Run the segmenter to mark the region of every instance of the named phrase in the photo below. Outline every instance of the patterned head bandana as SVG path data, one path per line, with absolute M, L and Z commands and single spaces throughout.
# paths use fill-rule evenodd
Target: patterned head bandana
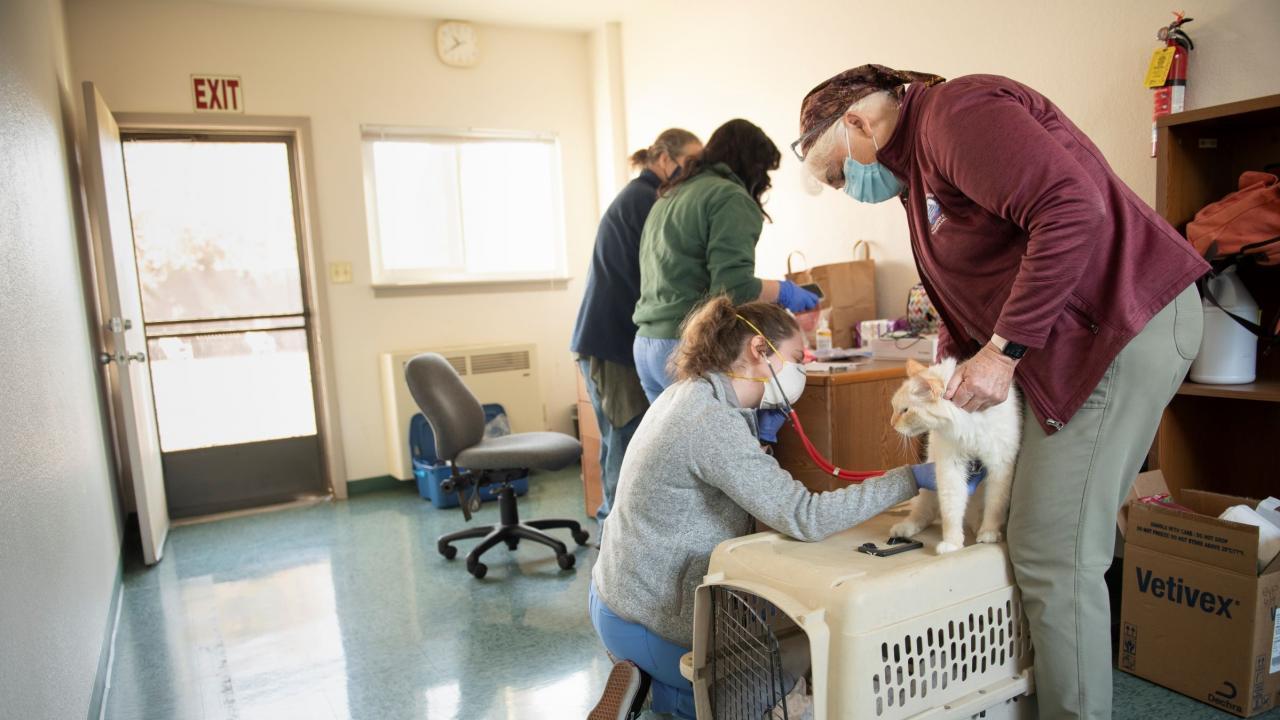
M 892 92 L 899 100 L 904 92 L 904 84 L 917 82 L 930 86 L 943 82 L 945 78 L 935 75 L 910 71 L 901 71 L 875 64 L 866 64 L 840 73 L 816 86 L 807 94 L 802 102 L 800 117 L 801 133 L 800 149 L 802 153 L 807 151 L 821 134 L 837 120 L 853 103 L 874 92 L 885 90 Z

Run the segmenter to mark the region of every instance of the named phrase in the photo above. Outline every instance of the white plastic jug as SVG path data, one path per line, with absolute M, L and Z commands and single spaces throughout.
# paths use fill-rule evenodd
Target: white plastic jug
M 1192 364 L 1189 376 L 1193 382 L 1208 384 L 1240 384 L 1253 382 L 1256 378 L 1257 336 L 1242 326 L 1205 297 L 1203 301 L 1204 319 L 1203 337 L 1198 356 Z M 1260 322 L 1260 309 L 1239 278 L 1233 266 L 1207 281 L 1208 286 L 1224 309 L 1247 320 Z

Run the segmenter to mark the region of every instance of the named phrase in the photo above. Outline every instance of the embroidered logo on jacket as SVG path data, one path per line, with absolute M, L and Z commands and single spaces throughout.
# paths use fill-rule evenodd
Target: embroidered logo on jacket
M 947 219 L 933 195 L 927 193 L 926 198 L 926 206 L 928 221 L 931 233 L 936 233 L 940 227 Z

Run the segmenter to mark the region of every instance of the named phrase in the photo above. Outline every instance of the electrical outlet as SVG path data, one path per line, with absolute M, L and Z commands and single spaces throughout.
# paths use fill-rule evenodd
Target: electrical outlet
M 341 262 L 333 262 L 329 264 L 331 282 L 337 284 L 342 284 L 351 283 L 353 278 L 352 264 L 346 260 Z

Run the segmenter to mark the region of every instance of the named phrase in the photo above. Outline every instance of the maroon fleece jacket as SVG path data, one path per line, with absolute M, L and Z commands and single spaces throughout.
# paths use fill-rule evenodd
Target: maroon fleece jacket
M 1209 268 L 1187 241 L 1118 178 L 1095 145 L 1052 102 L 1031 88 L 1004 77 L 974 74 L 927 88 L 912 85 L 903 100 L 897 126 L 877 158 L 902 180 L 913 252 L 921 279 L 943 322 L 940 356 L 968 357 L 996 334 L 1031 348 L 1014 374 L 1045 432 L 1054 432 L 1071 419 L 1100 381 L 1113 359 L 1156 313 Z

